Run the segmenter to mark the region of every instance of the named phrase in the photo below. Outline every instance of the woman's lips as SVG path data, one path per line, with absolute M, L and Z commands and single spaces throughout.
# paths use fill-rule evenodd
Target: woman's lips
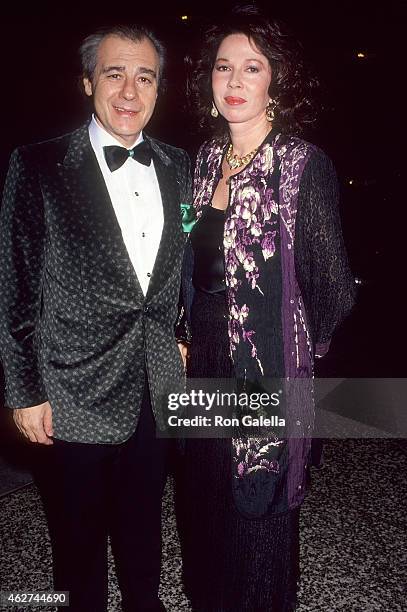
M 242 98 L 238 97 L 236 97 L 228 96 L 224 98 L 227 104 L 234 106 L 236 105 L 240 105 L 246 102 L 246 100 Z

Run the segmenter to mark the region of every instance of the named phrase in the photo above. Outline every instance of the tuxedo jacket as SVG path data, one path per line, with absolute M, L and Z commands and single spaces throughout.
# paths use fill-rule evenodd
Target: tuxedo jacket
M 191 188 L 188 157 L 185 152 L 146 136 L 152 147 L 154 164 L 161 193 L 164 216 L 164 227 L 147 294 L 144 296 L 124 243 L 119 225 L 85 125 L 72 133 L 53 140 L 19 148 L 12 154 L 0 216 L 0 326 L 1 356 L 5 375 L 7 407 L 22 408 L 49 401 L 53 410 L 54 436 L 65 440 L 92 443 L 118 443 L 127 439 L 136 429 L 146 372 L 157 424 L 162 426 L 166 406 L 165 397 L 183 378 L 183 367 L 174 335 L 180 284 L 180 272 L 185 236 L 182 230 L 180 203 L 191 203 Z

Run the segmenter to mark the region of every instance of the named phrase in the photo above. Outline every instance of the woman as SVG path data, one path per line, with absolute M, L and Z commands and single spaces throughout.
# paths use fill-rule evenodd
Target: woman
M 199 151 L 195 173 L 194 202 L 197 221 L 191 233 L 184 265 L 184 303 L 192 334 L 187 370 L 191 378 L 233 378 L 257 382 L 275 377 L 305 380 L 300 388 L 291 390 L 288 400 L 296 415 L 297 436 L 282 440 L 270 433 L 270 438 L 187 439 L 180 485 L 179 512 L 185 586 L 195 610 L 205 612 L 269 611 L 282 612 L 295 610 L 299 562 L 299 508 L 304 497 L 311 439 L 305 437 L 312 425 L 312 380 L 314 357 L 326 353 L 332 333 L 353 306 L 354 283 L 346 259 L 338 213 L 338 189 L 333 165 L 321 150 L 296 136 L 310 117 L 309 93 L 315 82 L 306 76 L 298 46 L 275 24 L 253 11 L 232 15 L 227 26 L 211 28 L 207 36 L 194 78 L 195 104 L 204 119 L 211 118 L 215 138 L 204 143 Z

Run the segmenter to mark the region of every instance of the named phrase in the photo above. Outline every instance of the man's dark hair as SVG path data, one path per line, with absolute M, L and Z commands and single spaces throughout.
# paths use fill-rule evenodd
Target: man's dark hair
M 145 39 L 148 39 L 154 47 L 159 57 L 159 74 L 157 75 L 158 83 L 162 85 L 162 78 L 165 62 L 165 49 L 163 45 L 152 32 L 143 26 L 134 26 L 118 25 L 112 27 L 99 30 L 95 33 L 88 36 L 84 39 L 80 47 L 79 51 L 82 67 L 82 77 L 88 79 L 92 83 L 97 62 L 98 49 L 103 40 L 109 36 L 114 36 L 134 42 L 140 42 Z
M 226 17 L 223 22 L 209 28 L 204 35 L 200 55 L 196 62 L 189 62 L 193 69 L 188 85 L 192 108 L 198 116 L 199 126 L 222 138 L 226 138 L 228 134 L 227 122 L 220 116 L 214 120 L 210 114 L 212 95 L 211 76 L 218 49 L 223 39 L 232 34 L 244 34 L 269 61 L 272 73 L 269 95 L 276 103 L 274 124 L 283 133 L 300 134 L 307 125 L 315 121 L 315 110 L 313 98 L 314 91 L 318 85 L 316 77 L 311 74 L 305 64 L 302 46 L 280 23 L 263 15 L 256 7 L 246 6 L 235 10 Z

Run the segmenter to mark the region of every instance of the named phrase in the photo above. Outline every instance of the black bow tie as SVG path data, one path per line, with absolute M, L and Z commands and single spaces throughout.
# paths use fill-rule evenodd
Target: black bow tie
M 104 146 L 103 148 L 106 161 L 111 172 L 113 172 L 119 168 L 124 164 L 128 157 L 130 157 L 147 166 L 150 166 L 152 157 L 152 153 L 150 144 L 144 140 L 132 149 L 127 149 L 120 146 Z

